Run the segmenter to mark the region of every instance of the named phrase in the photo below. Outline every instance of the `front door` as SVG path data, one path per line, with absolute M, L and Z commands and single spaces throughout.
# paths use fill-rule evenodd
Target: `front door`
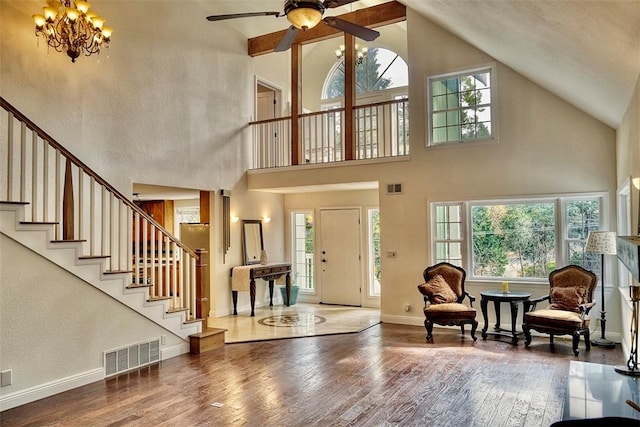
M 360 209 L 324 209 L 320 211 L 321 281 L 321 302 L 327 304 L 333 304 L 361 306 L 361 266 L 360 243 Z

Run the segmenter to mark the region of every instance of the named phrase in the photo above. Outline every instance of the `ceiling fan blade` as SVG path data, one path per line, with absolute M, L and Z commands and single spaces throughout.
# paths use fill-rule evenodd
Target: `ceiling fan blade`
M 346 32 L 366 41 L 372 41 L 376 39 L 380 34 L 378 31 L 367 28 L 344 20 L 336 17 L 327 17 L 323 19 L 326 24 L 345 32 Z
M 325 0 L 324 3 L 324 7 L 327 8 L 333 8 L 343 6 L 351 3 L 356 1 L 358 0 Z
M 295 26 L 291 25 L 281 40 L 278 44 L 274 49 L 275 52 L 282 52 L 290 49 L 292 44 L 296 37 L 298 30 Z
M 247 13 L 227 14 L 207 16 L 206 20 L 213 21 L 217 21 L 230 19 L 250 17 L 263 16 L 273 16 L 277 17 L 284 16 L 277 12 L 249 12 Z

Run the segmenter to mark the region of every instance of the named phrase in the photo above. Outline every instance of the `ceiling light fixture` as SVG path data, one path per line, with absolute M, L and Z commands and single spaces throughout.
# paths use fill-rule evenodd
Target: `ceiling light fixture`
M 44 38 L 49 46 L 60 52 L 64 52 L 71 58 L 72 62 L 83 53 L 87 56 L 98 53 L 103 46 L 108 47 L 113 29 L 104 25 L 105 19 L 93 12 L 88 11 L 91 6 L 88 1 L 54 0 L 49 0 L 47 5 L 43 6 L 43 15 L 37 14 L 32 15 L 35 22 L 35 34 Z
M 286 15 L 289 22 L 298 29 L 305 30 L 315 27 L 322 19 L 325 8 L 323 4 L 320 0 L 287 0 L 284 6 L 284 12 Z
M 356 65 L 360 65 L 363 61 L 368 52 L 368 48 L 365 46 L 361 47 L 357 44 L 355 44 L 355 53 L 354 53 Z M 344 56 L 345 50 L 345 45 L 340 45 L 338 49 L 334 50 L 338 61 L 342 60 Z

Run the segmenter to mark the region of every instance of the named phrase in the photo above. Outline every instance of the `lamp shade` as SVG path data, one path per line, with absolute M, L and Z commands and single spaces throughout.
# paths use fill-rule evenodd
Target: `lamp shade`
M 585 248 L 585 253 L 598 254 L 607 254 L 616 255 L 616 233 L 609 231 L 591 231 L 588 236 L 587 242 Z

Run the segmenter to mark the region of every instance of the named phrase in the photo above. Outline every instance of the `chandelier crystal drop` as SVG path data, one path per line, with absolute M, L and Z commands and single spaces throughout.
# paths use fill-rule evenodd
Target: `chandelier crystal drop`
M 49 0 L 43 8 L 43 14 L 33 14 L 35 25 L 35 33 L 37 37 L 42 36 L 49 46 L 62 53 L 66 53 L 73 63 L 82 53 L 86 56 L 99 53 L 102 47 L 108 47 L 113 29 L 104 25 L 105 19 L 94 12 L 88 12 L 91 6 L 90 2 L 78 0 L 74 1 L 68 0 Z

